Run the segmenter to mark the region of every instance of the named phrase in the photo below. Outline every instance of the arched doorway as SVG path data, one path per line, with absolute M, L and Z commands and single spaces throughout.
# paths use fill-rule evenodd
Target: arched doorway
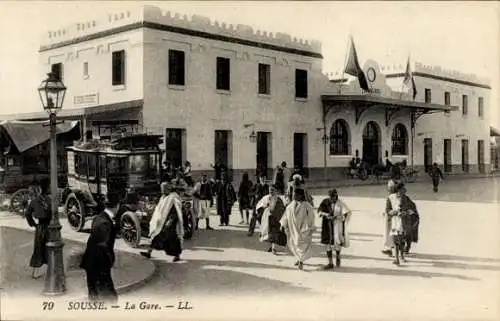
M 380 142 L 381 136 L 379 127 L 377 123 L 373 121 L 369 121 L 366 125 L 363 131 L 363 152 L 362 157 L 364 162 L 365 162 L 370 166 L 374 165 L 379 164 L 380 154 Z

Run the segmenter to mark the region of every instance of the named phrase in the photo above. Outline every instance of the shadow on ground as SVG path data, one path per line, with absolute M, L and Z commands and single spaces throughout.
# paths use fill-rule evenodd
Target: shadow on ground
M 293 285 L 285 282 L 234 270 L 240 268 L 249 268 L 286 270 L 297 269 L 292 267 L 285 267 L 277 265 L 235 261 L 190 260 L 182 263 L 167 263 L 158 261 L 154 262 L 158 265 L 157 273 L 148 288 L 157 287 L 151 291 L 159 290 L 161 291 L 160 287 L 167 285 L 166 291 L 174 293 L 178 295 L 218 295 L 243 295 L 252 293 L 261 295 L 272 294 L 279 292 L 290 294 L 306 294 L 310 289 Z M 162 252 L 157 254 L 162 256 Z
M 34 231 L 29 231 L 6 227 L 0 227 L 0 285 L 8 293 L 22 291 L 26 292 L 39 293 L 43 289 L 45 278 L 44 274 L 38 279 L 32 279 L 31 274 L 32 270 L 29 265 L 33 249 L 33 245 Z M 149 262 L 144 262 L 143 258 L 136 254 L 128 253 L 117 251 L 115 265 L 112 271 L 113 279 L 117 288 L 136 280 L 141 280 L 152 271 L 153 265 Z M 85 247 L 84 243 L 68 240 L 64 240 L 63 256 L 66 273 L 66 284 L 69 291 L 82 289 L 86 288 L 85 272 L 79 268 L 79 258 Z M 41 271 L 46 271 L 44 267 Z

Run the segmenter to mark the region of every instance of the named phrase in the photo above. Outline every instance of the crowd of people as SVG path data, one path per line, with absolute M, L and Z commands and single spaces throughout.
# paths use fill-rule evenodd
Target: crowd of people
M 332 188 L 315 211 L 313 199 L 301 175 L 290 171 L 284 162 L 275 169 L 271 185 L 267 184 L 265 175 L 259 173 L 255 185 L 251 182 L 248 173 L 244 173 L 237 192 L 233 187 L 224 167 L 216 167 L 216 178 L 210 180 L 205 173 L 197 183 L 191 180 L 189 163 L 173 180 L 171 176 L 165 176 L 161 185 L 161 197 L 154 210 L 149 226 L 149 248 L 139 254 L 150 259 L 154 250 L 162 251 L 173 258 L 174 263 L 180 261 L 184 242 L 184 220 L 181 195 L 191 188 L 193 200 L 193 226 L 196 231 L 204 221 L 206 230 L 213 230 L 210 223 L 210 211 L 215 203 L 221 226 L 228 226 L 232 207 L 238 201 L 241 218 L 240 224 L 248 224 L 248 237 L 254 236 L 258 222 L 260 226 L 259 242 L 269 243 L 268 252 L 276 255 L 281 247 L 287 247 L 295 258 L 295 265 L 302 270 L 305 262 L 312 256 L 313 235 L 316 230 L 315 219 L 317 215 L 321 220 L 320 242 L 325 248 L 327 262 L 322 268 L 328 270 L 341 266 L 341 253 L 343 248 L 349 247 L 349 226 L 352 212 L 344 201 L 340 199 L 338 191 Z M 89 238 L 79 266 L 86 271 L 89 299 L 102 299 L 116 300 L 116 293 L 111 276 L 111 268 L 114 262 L 114 245 L 118 230 L 115 219 L 119 206 L 119 197 L 111 193 L 106 196 L 104 209 L 94 218 Z M 395 258 L 393 263 L 398 265 L 406 261 L 405 256 L 411 249 L 411 244 L 418 241 L 419 216 L 416 205 L 406 194 L 405 185 L 399 179 L 398 172 L 394 171 L 388 183 L 388 195 L 384 212 L 384 253 Z M 50 221 L 50 201 L 48 180 L 41 183 L 41 191 L 27 206 L 26 215 L 29 225 L 35 227 L 35 244 L 30 266 L 34 268 L 33 277 L 37 277 L 36 270 L 47 262 L 45 245 L 48 239 L 48 225 Z M 433 174 L 439 182 L 439 172 L 435 169 Z

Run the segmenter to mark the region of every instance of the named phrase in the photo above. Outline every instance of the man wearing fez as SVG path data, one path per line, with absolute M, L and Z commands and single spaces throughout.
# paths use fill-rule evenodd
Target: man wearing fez
M 105 209 L 98 214 L 93 220 L 91 231 L 81 263 L 80 267 L 86 271 L 88 291 L 90 300 L 102 300 L 117 301 L 117 295 L 111 275 L 111 269 L 115 261 L 114 247 L 116 236 L 116 229 L 114 223 L 114 217 L 118 211 L 119 197 L 117 193 L 108 193 L 105 202 Z

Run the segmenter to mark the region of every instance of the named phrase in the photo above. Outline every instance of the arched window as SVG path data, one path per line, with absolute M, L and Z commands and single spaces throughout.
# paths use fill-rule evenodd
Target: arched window
M 406 127 L 402 124 L 398 124 L 394 127 L 392 135 L 392 154 L 395 155 L 407 155 L 408 153 L 408 135 Z
M 346 121 L 342 119 L 337 119 L 333 124 L 331 128 L 330 135 L 330 155 L 349 155 L 349 138 L 348 125 Z

